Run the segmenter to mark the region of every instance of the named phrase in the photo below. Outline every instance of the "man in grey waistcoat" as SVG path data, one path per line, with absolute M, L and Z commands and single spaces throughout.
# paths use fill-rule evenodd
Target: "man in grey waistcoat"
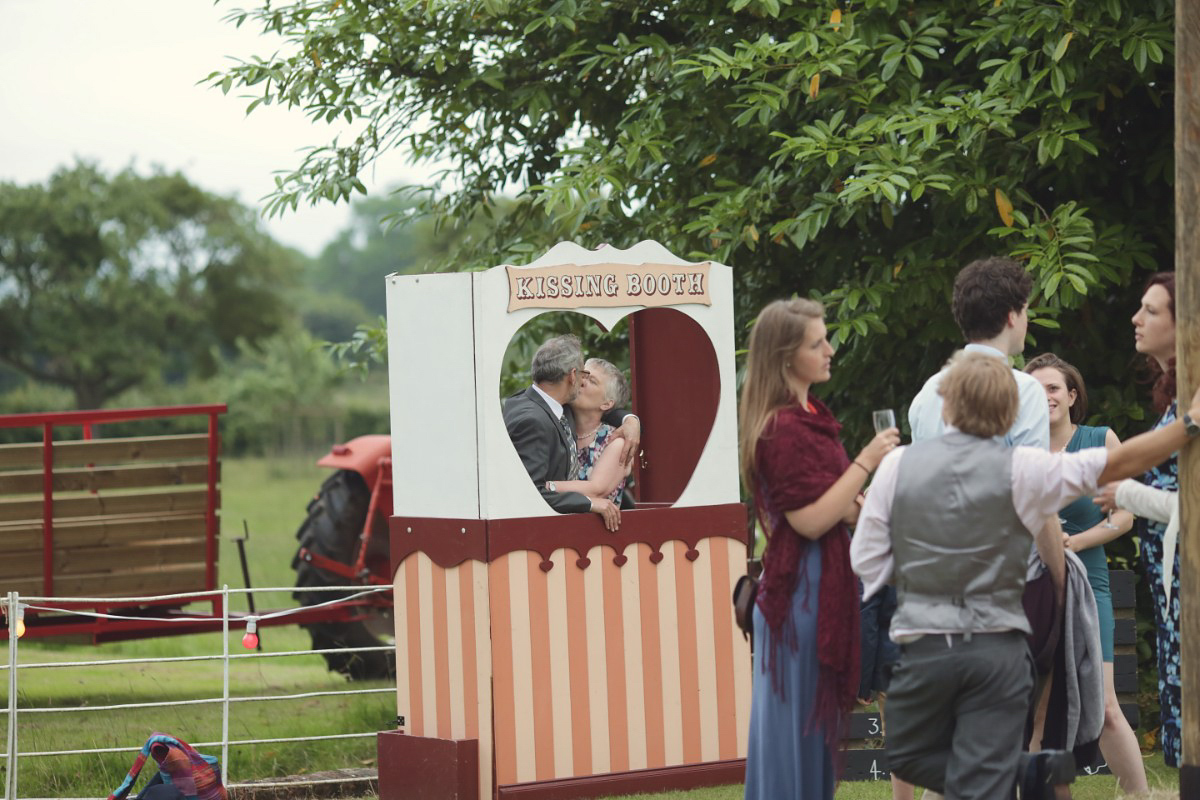
M 1022 265 L 1008 257 L 991 257 L 970 262 L 956 276 L 952 297 L 952 313 L 966 343 L 964 351 L 984 354 L 1008 364 L 1010 358 L 1023 352 L 1028 324 L 1028 303 L 1032 290 L 1032 276 Z M 1024 445 L 1048 449 L 1050 437 L 1048 406 L 1043 388 L 1037 380 L 1014 368 L 1012 374 L 1018 389 L 1018 409 L 1011 425 L 1001 435 L 1008 446 Z M 1045 583 L 1030 584 L 1033 608 L 1057 607 L 1055 595 L 1063 590 L 1065 568 L 1061 529 L 1056 511 L 1044 521 L 1046 527 L 1036 538 L 1038 553 L 1046 567 Z M 943 402 L 939 387 L 949 368 L 944 368 L 928 378 L 910 405 L 908 415 L 913 443 L 939 437 L 944 433 Z M 1057 629 L 1052 620 L 1041 619 L 1037 639 L 1042 659 L 1052 654 Z M 895 786 L 894 798 L 912 800 L 911 787 Z M 1044 662 L 1038 666 L 1048 671 L 1049 665 Z
M 947 426 L 944 435 L 896 449 L 882 460 L 861 512 L 851 546 L 851 561 L 868 598 L 894 578 L 899 602 L 890 633 L 903 652 L 891 682 L 888 703 L 887 750 L 892 771 L 901 779 L 960 800 L 1014 796 L 1025 720 L 1034 683 L 1034 665 L 1025 638 L 1030 629 L 1021 601 L 1030 544 L 1049 514 L 1118 475 L 1132 475 L 1162 460 L 1188 440 L 1182 423 L 1133 438 L 1112 452 L 1099 447 L 1072 453 L 1052 453 L 1040 448 L 1006 445 L 1001 437 L 1017 417 L 1018 389 L 1005 361 L 980 352 L 957 355 L 939 384 Z M 1200 415 L 1200 390 L 1193 399 L 1193 415 Z

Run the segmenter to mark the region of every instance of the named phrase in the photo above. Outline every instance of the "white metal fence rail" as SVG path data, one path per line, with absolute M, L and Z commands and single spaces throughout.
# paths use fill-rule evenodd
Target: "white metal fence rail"
M 230 697 L 230 662 L 246 659 L 287 657 L 316 654 L 391 651 L 393 646 L 356 647 L 269 652 L 231 653 L 229 647 L 230 615 L 230 596 L 249 593 L 293 592 L 295 587 L 231 589 L 226 585 L 222 589 L 222 653 L 212 655 L 110 659 L 20 664 L 19 659 L 19 637 L 12 632 L 25 609 L 93 617 L 158 621 L 165 623 L 198 621 L 197 617 L 130 617 L 59 607 L 59 603 L 160 603 L 166 600 L 194 600 L 213 597 L 213 591 L 144 597 L 109 598 L 21 597 L 17 592 L 9 592 L 3 602 L 10 626 L 8 662 L 0 667 L 8 672 L 8 705 L 0 713 L 7 714 L 7 746 L 1 756 L 7 765 L 4 800 L 18 800 L 19 758 L 127 752 L 136 754 L 142 746 L 33 751 L 20 752 L 18 718 L 27 714 L 80 713 L 188 705 L 222 704 L 220 741 L 188 742 L 198 749 L 220 746 L 222 781 L 228 788 L 251 785 L 258 787 L 295 785 L 283 782 L 228 783 L 229 747 L 261 744 L 375 737 L 378 730 L 323 735 L 230 740 L 229 735 L 230 706 L 237 703 L 283 701 L 338 695 L 395 693 L 395 688 L 350 688 L 339 690 Z M 21 670 L 132 664 L 207 661 L 222 661 L 222 696 L 196 699 L 102 705 L 18 708 L 19 674 Z M 391 592 L 393 587 L 342 586 L 338 587 L 304 587 L 305 592 L 335 592 L 343 595 L 321 604 L 252 615 L 240 615 L 235 621 L 240 624 L 287 616 L 318 607 L 343 602 L 376 593 Z M 41 798 L 25 798 L 21 800 L 49 800 Z

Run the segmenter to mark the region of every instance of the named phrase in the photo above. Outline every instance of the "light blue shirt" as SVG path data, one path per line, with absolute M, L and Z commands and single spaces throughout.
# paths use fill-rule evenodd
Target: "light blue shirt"
M 1019 403 L 1016 420 L 1003 439 L 1008 446 L 1024 445 L 1048 450 L 1050 440 L 1048 404 L 1044 389 L 1039 381 L 1026 373 L 1012 369 L 1018 387 Z M 947 370 L 945 368 L 928 379 L 910 406 L 908 416 L 914 442 L 938 437 L 945 432 L 946 425 L 942 417 L 943 401 L 937 390 Z M 1004 353 L 987 345 L 969 344 L 963 349 L 968 352 L 978 352 L 1009 361 Z

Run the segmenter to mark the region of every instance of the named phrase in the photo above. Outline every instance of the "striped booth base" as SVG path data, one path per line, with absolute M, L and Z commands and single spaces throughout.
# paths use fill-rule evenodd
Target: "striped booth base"
M 740 503 L 708 507 L 648 509 L 623 513 L 621 531 L 610 535 L 595 515 L 494 520 L 391 519 L 391 545 L 395 574 L 398 704 L 409 738 L 478 741 L 479 797 L 577 797 L 741 781 L 750 703 L 750 647 L 734 623 L 730 599 L 733 583 L 746 570 L 745 513 Z M 381 762 L 381 794 L 387 794 L 384 766 Z

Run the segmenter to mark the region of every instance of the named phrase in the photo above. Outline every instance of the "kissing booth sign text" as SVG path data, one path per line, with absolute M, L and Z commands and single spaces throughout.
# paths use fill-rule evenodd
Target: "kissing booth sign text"
M 584 307 L 609 307 L 632 306 L 656 307 L 686 304 L 712 305 L 709 290 L 709 262 L 697 264 L 679 265 L 667 264 L 628 264 L 606 263 L 579 265 L 573 264 L 542 267 L 506 267 L 509 285 L 509 312 L 525 308 L 570 309 Z

